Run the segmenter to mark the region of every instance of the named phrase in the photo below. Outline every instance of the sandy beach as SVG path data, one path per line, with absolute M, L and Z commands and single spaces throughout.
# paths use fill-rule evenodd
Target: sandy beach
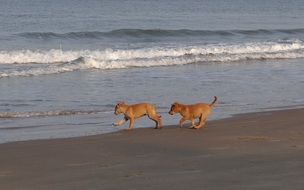
M 304 0 L 255 0 L 220 1 L 178 0 L 173 1 L 147 0 L 104 0 L 100 1 L 66 0 L 0 0 L 0 190 L 238 190 L 304 190 Z M 191 129 L 178 127 L 180 116 L 167 114 L 175 101 L 186 105 L 212 102 L 215 95 L 218 99 L 204 129 Z M 156 131 L 154 122 L 147 118 L 136 120 L 133 131 L 127 131 L 128 123 L 118 128 L 111 125 L 125 117 L 113 113 L 118 101 L 131 105 L 145 102 L 154 105 L 165 126 Z
M 231 118 L 208 122 L 206 128 L 201 130 L 180 129 L 175 126 L 166 126 L 160 130 L 155 130 L 151 128 L 136 129 L 132 131 L 122 131 L 108 134 L 85 137 L 49 140 L 40 140 L 0 144 L 0 189 L 7 190 L 21 189 L 25 190 L 60 189 L 131 189 L 216 189 L 277 189 L 304 189 L 304 109 L 294 109 L 289 110 L 255 113 L 235 116 Z

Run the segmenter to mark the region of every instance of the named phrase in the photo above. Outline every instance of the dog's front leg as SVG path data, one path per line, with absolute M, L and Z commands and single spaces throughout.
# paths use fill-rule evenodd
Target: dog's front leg
M 115 126 L 120 126 L 126 122 L 125 120 L 121 120 L 117 121 L 114 123 L 112 124 Z
M 195 128 L 195 119 L 193 117 L 191 120 L 191 126 L 188 128 L 192 129 Z
M 186 119 L 182 117 L 179 122 L 179 127 L 182 128 L 184 123 L 186 120 Z
M 134 121 L 135 119 L 134 118 L 130 118 L 130 120 L 128 130 L 132 130 L 134 125 Z
M 128 119 L 126 118 L 123 119 L 118 121 L 113 124 L 115 126 L 120 126 L 125 123 Z

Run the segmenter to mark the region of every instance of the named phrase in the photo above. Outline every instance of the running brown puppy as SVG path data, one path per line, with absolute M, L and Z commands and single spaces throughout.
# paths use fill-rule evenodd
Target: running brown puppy
M 179 113 L 180 113 L 182 117 L 180 120 L 179 125 L 181 129 L 183 127 L 183 123 L 187 120 L 191 120 L 192 124 L 190 127 L 191 128 L 199 129 L 205 126 L 205 123 L 208 116 L 217 100 L 217 98 L 215 95 L 212 103 L 210 104 L 203 103 L 199 103 L 191 105 L 186 105 L 178 103 L 177 102 L 173 103 L 169 112 L 169 114 L 174 115 L 172 114 Z M 195 119 L 198 118 L 199 118 L 199 123 L 197 127 L 195 124 Z
M 148 115 L 148 117 L 156 123 L 156 125 L 155 129 L 158 129 L 162 127 L 161 124 L 161 116 L 159 116 L 157 115 L 155 107 L 153 105 L 146 103 L 141 103 L 132 105 L 128 105 L 122 101 L 115 106 L 115 115 L 122 114 L 124 114 L 124 119 L 116 122 L 115 121 L 114 126 L 119 126 L 126 122 L 126 121 L 130 120 L 128 130 L 133 129 L 133 127 L 135 119 Z

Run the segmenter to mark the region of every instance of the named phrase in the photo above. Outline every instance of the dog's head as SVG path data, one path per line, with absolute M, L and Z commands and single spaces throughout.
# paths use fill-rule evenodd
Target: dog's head
M 176 102 L 172 104 L 169 112 L 170 115 L 174 115 L 175 113 L 179 113 L 181 111 L 181 107 L 180 107 L 179 103 Z
M 125 112 L 125 110 L 126 104 L 124 102 L 120 102 L 116 104 L 114 114 L 117 115 Z

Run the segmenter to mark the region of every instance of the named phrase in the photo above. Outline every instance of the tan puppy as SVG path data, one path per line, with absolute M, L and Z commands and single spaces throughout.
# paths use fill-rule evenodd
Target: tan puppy
M 130 120 L 128 129 L 133 129 L 133 127 L 135 119 L 148 115 L 148 117 L 156 123 L 156 129 L 161 128 L 161 116 L 159 116 L 157 115 L 155 107 L 153 105 L 146 103 L 141 103 L 132 105 L 128 105 L 122 101 L 115 106 L 115 115 L 122 114 L 124 114 L 124 119 L 116 122 L 115 121 L 114 126 L 119 126 L 126 122 L 126 121 Z
M 196 129 L 204 127 L 206 120 L 214 105 L 217 100 L 217 98 L 215 95 L 212 103 L 210 104 L 203 103 L 199 103 L 191 105 L 184 105 L 176 102 L 172 104 L 169 114 L 174 115 L 172 114 L 179 113 L 180 113 L 182 117 L 179 123 L 181 129 L 183 127 L 183 123 L 187 120 L 191 120 L 192 124 L 190 127 L 190 128 L 194 128 Z M 199 123 L 197 127 L 195 124 L 195 119 L 198 118 L 199 118 Z

